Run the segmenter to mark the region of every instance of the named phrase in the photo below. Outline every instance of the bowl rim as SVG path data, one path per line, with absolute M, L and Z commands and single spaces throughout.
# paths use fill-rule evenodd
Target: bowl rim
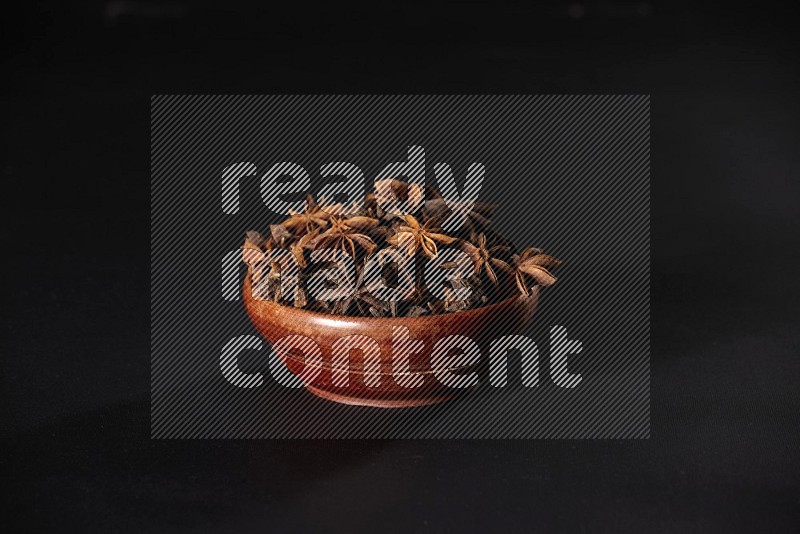
M 400 317 L 371 317 L 328 314 L 285 305 L 269 300 L 256 299 L 247 289 L 252 285 L 251 273 L 247 272 L 243 280 L 242 291 L 246 307 L 248 301 L 260 303 L 274 309 L 284 309 L 306 315 L 311 318 L 358 322 L 363 321 L 370 323 L 387 323 L 427 322 L 455 317 L 464 317 L 482 314 L 494 310 L 507 307 L 518 301 L 538 300 L 540 296 L 540 285 L 532 287 L 530 296 L 519 294 L 513 295 L 499 302 L 486 306 L 461 311 L 439 314 L 410 317 L 406 316 Z

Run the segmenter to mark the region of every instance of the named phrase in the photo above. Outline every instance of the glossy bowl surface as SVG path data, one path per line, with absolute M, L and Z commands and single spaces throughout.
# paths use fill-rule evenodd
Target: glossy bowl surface
M 539 299 L 538 286 L 529 297 L 514 296 L 496 304 L 455 313 L 428 316 L 383 318 L 339 316 L 304 310 L 254 298 L 251 292 L 251 279 L 248 273 L 243 283 L 243 301 L 249 317 L 262 336 L 272 345 L 282 338 L 292 335 L 302 335 L 312 340 L 320 347 L 323 364 L 312 372 L 307 371 L 306 376 L 316 375 L 312 381 L 305 383 L 306 389 L 318 396 L 341 403 L 383 407 L 409 407 L 442 402 L 461 394 L 464 390 L 445 386 L 433 374 L 440 369 L 431 368 L 431 354 L 436 343 L 446 336 L 459 335 L 468 337 L 476 342 L 481 349 L 481 361 L 478 365 L 449 369 L 455 373 L 472 372 L 487 362 L 489 343 L 494 339 L 521 332 L 535 312 Z M 364 373 L 364 353 L 359 350 L 350 350 L 347 385 L 341 385 L 341 380 L 335 381 L 335 373 L 343 371 L 342 367 L 334 365 L 333 344 L 344 336 L 369 336 L 380 349 L 380 373 Z M 424 347 L 420 352 L 408 355 L 409 371 L 423 377 L 422 384 L 413 388 L 401 386 L 393 375 L 392 353 L 392 334 L 395 327 L 406 327 L 411 339 L 423 341 Z M 298 376 L 306 370 L 303 354 L 278 354 L 280 359 L 292 373 Z

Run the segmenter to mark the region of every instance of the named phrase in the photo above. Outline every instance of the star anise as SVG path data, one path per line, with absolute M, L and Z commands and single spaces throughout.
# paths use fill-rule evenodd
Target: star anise
M 295 288 L 295 292 L 293 302 L 294 307 L 303 308 L 307 306 L 309 302 L 309 294 L 307 288 L 302 284 L 298 284 Z
M 247 231 L 245 241 L 242 247 L 242 259 L 248 266 L 252 268 L 252 266 L 263 258 L 263 247 L 267 240 L 258 231 Z
M 505 281 L 514 278 L 520 293 L 530 296 L 533 285 L 552 285 L 556 280 L 551 271 L 561 263 L 539 249 L 529 248 L 516 256 L 511 242 L 489 227 L 492 206 L 460 200 L 448 202 L 433 188 L 410 185 L 397 179 L 376 182 L 376 192 L 345 203 L 330 203 L 308 196 L 303 211 L 292 212 L 282 223 L 270 225 L 268 233 L 248 232 L 242 248 L 242 258 L 247 264 L 255 297 L 290 306 L 339 315 L 393 317 L 460 312 L 499 302 L 515 292 Z M 440 257 L 440 247 L 454 244 L 466 253 L 439 265 L 443 269 L 459 269 L 444 281 L 443 291 L 430 291 L 425 276 L 425 259 Z M 446 218 L 466 212 L 461 228 L 450 230 Z M 308 260 L 308 251 L 322 248 L 327 250 L 313 262 Z M 395 201 L 407 202 L 408 213 L 386 212 L 399 206 Z M 317 276 L 320 269 L 334 270 L 321 279 Z M 340 250 L 355 261 L 350 262 L 338 256 Z M 280 252 L 278 261 L 267 251 Z M 287 251 L 294 259 L 285 264 Z M 321 282 L 326 292 L 316 292 Z M 508 276 L 501 278 L 498 271 L 503 271 Z M 284 280 L 290 275 L 297 280 Z M 352 284 L 353 273 L 358 280 Z M 329 251 L 333 258 L 325 258 Z
M 425 194 L 424 190 L 419 184 L 411 184 L 395 179 L 383 179 L 375 182 L 375 191 L 374 198 L 378 205 L 384 207 L 389 207 L 398 201 L 403 202 L 408 201 L 411 207 L 418 208 L 422 206 Z M 392 214 L 389 218 L 396 216 Z
M 419 289 L 416 278 L 416 273 L 414 269 L 413 260 L 405 257 L 397 249 L 385 248 L 376 253 L 371 259 L 372 265 L 371 270 L 372 274 L 364 283 L 367 290 L 372 294 L 390 300 L 397 299 L 407 302 L 413 301 L 418 297 Z M 394 295 L 391 299 L 387 297 L 387 293 Z M 367 269 L 362 270 L 362 276 Z
M 377 245 L 365 232 L 369 232 L 378 225 L 379 221 L 369 217 L 356 216 L 348 218 L 331 217 L 331 227 L 311 241 L 312 247 L 333 248 L 339 248 L 356 259 L 356 244 L 369 256 Z
M 294 257 L 296 262 L 300 268 L 306 268 L 308 265 L 305 256 L 305 250 L 313 248 L 313 244 L 320 234 L 319 233 L 319 229 L 317 228 L 306 234 L 289 246 L 290 251 Z
M 533 248 L 527 248 L 519 255 L 514 255 L 513 260 L 515 268 L 512 271 L 515 275 L 516 284 L 520 292 L 526 296 L 530 296 L 530 289 L 528 283 L 528 278 L 533 279 L 538 284 L 544 286 L 549 286 L 555 283 L 558 279 L 549 272 L 559 266 L 561 262 L 548 254 L 544 254 L 541 249 Z
M 468 309 L 470 305 L 468 301 L 458 297 L 454 289 L 444 285 L 443 290 L 446 297 L 442 300 L 433 300 L 428 303 L 428 306 L 432 313 L 436 314 L 457 312 Z
M 507 272 L 512 270 L 511 265 L 496 256 L 499 254 L 507 253 L 511 248 L 503 245 L 488 246 L 485 233 L 480 233 L 474 240 L 476 244 L 465 241 L 462 242 L 462 250 L 472 259 L 474 267 L 473 273 L 477 275 L 484 271 L 492 284 L 498 286 L 498 278 L 494 268 L 496 267 Z
M 388 243 L 401 249 L 405 250 L 408 256 L 414 256 L 420 249 L 429 259 L 434 257 L 438 254 L 437 242 L 447 245 L 454 243 L 457 239 L 453 237 L 443 234 L 441 230 L 436 224 L 436 219 L 431 219 L 422 224 L 412 215 L 403 215 L 402 219 L 407 223 L 396 226 L 396 233 L 387 239 Z
M 345 298 L 336 302 L 332 307 L 332 313 L 345 315 L 354 303 L 362 316 L 368 312 L 375 316 L 381 316 L 391 310 L 389 304 L 372 296 L 364 281 L 365 270 L 362 268 L 360 273 L 354 284 L 353 291 Z
M 319 228 L 323 228 L 327 226 L 330 218 L 329 214 L 321 209 L 312 196 L 308 195 L 306 201 L 306 207 L 304 211 L 300 212 L 289 210 L 290 217 L 286 220 L 282 222 L 282 226 L 292 231 L 295 235 L 300 236 L 310 233 Z
M 281 224 L 270 224 L 270 232 L 271 236 L 269 240 L 273 247 L 283 248 L 287 248 L 289 244 L 296 238 L 286 227 Z
M 279 303 L 281 296 L 281 269 L 279 263 L 275 261 L 271 261 L 267 265 L 262 265 L 267 262 L 262 262 L 256 266 L 253 272 L 253 296 L 260 300 L 272 300 Z

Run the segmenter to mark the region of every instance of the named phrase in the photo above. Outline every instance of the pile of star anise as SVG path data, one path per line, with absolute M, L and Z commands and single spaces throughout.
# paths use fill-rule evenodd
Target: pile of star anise
M 267 237 L 256 231 L 248 231 L 243 248 L 243 259 L 249 265 L 254 297 L 310 310 L 339 315 L 384 317 L 428 315 L 462 311 L 499 302 L 519 292 L 527 297 L 534 285 L 549 286 L 557 281 L 552 272 L 561 262 L 534 247 L 519 251 L 507 240 L 489 228 L 493 207 L 475 202 L 458 231 L 447 233 L 441 227 L 444 220 L 453 215 L 454 202 L 444 200 L 438 191 L 395 180 L 376 181 L 376 192 L 365 196 L 363 201 L 347 205 L 325 204 L 323 210 L 309 194 L 304 212 L 290 212 L 289 219 L 271 226 Z M 389 199 L 417 207 L 409 213 L 383 210 Z M 394 288 L 405 287 L 400 298 L 381 299 L 381 288 Z M 314 276 L 322 269 L 342 276 Z M 450 257 L 429 269 L 428 263 L 443 259 L 439 255 Z M 354 270 L 351 274 L 343 272 L 345 262 Z M 317 289 L 324 289 L 324 299 L 316 298 Z M 293 284 L 286 285 L 286 276 L 292 276 Z M 437 291 L 432 288 L 433 283 L 441 284 Z M 462 277 L 447 276 L 458 271 Z

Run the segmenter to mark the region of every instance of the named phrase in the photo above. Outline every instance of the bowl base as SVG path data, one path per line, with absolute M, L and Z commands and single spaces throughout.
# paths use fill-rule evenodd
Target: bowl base
M 451 400 L 459 395 L 455 392 L 451 394 L 413 398 L 405 398 L 395 399 L 352 396 L 344 394 L 339 394 L 329 391 L 320 389 L 306 384 L 306 389 L 311 393 L 321 398 L 342 404 L 383 408 L 406 408 L 423 406 L 437 404 Z

